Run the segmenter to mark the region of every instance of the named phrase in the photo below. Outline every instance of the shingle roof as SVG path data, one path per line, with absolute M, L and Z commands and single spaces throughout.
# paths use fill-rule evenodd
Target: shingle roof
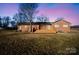
M 60 21 L 61 21 L 63 20 L 58 20 L 54 22 L 32 22 L 32 25 L 38 25 L 42 24 L 46 25 L 50 25 Z M 18 23 L 18 25 L 30 25 L 30 22 L 24 22 L 22 23 Z M 71 23 L 65 20 L 62 21 L 64 21 L 70 24 L 71 24 Z
M 46 25 L 50 25 L 54 22 L 32 22 L 32 25 L 38 25 L 42 24 Z M 18 25 L 30 25 L 30 22 L 24 22 L 22 23 L 18 23 Z
M 58 20 L 54 22 L 52 23 L 55 23 L 63 20 Z M 71 23 L 65 20 L 62 21 L 64 21 L 70 24 L 71 24 Z

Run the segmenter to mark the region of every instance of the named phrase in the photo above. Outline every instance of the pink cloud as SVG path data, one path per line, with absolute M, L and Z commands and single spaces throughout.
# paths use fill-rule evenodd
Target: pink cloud
M 43 15 L 51 17 L 48 19 L 51 21 L 56 21 L 54 20 L 58 17 L 63 17 L 67 19 L 69 21 L 74 24 L 76 24 L 79 18 L 79 17 L 75 12 L 74 10 L 65 8 L 53 8 L 51 9 L 47 8 L 43 8 L 42 10 L 41 8 L 38 14 L 40 15 L 44 14 Z

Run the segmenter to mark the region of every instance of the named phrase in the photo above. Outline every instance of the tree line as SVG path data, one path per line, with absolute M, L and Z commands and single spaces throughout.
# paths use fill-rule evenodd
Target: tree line
M 0 27 L 5 28 L 11 27 L 15 27 L 16 26 L 16 22 L 14 21 L 15 20 L 11 21 L 11 18 L 8 16 L 1 17 L 0 15 Z

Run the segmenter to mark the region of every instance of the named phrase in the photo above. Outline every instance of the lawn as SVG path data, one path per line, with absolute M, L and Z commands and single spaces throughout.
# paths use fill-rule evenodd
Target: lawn
M 0 54 L 5 55 L 65 55 L 63 54 L 67 55 L 71 54 L 69 55 L 73 54 L 76 55 L 74 54 L 79 54 L 79 31 L 75 32 L 67 33 L 63 33 L 49 34 L 38 34 L 30 33 L 32 34 L 26 33 L 17 32 L 14 30 L 1 30 L 0 33 Z

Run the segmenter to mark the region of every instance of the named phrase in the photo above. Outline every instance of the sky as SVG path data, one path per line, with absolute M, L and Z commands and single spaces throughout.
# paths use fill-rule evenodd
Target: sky
M 66 20 L 72 23 L 72 25 L 79 25 L 79 4 L 77 3 L 40 3 L 37 9 L 39 12 L 35 15 L 38 16 L 42 16 L 43 15 L 49 18 L 49 21 L 53 22 L 58 18 L 62 17 Z M 6 16 L 10 16 L 12 18 L 14 14 L 18 13 L 19 5 L 18 3 L 0 3 L 0 16 L 3 16 L 1 17 Z

